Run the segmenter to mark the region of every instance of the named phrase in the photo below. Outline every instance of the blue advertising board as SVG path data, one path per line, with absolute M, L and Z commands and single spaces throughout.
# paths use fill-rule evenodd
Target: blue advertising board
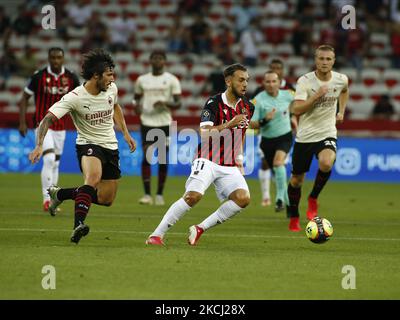
M 400 183 L 400 139 L 368 138 L 350 138 L 340 137 L 338 141 L 337 159 L 331 176 L 331 180 L 354 181 L 387 182 Z M 32 166 L 28 159 L 28 155 L 34 146 L 34 130 L 29 130 L 25 138 L 21 137 L 16 129 L 0 129 L 0 172 L 38 172 L 41 168 L 41 162 Z M 190 172 L 190 167 L 197 144 L 197 135 L 191 130 L 183 130 L 171 136 L 169 158 L 169 174 L 187 176 Z M 132 132 L 132 136 L 137 140 L 137 150 L 131 154 L 127 145 L 118 131 L 117 136 L 120 148 L 120 164 L 123 175 L 140 175 L 142 157 L 141 138 L 139 132 Z M 79 168 L 76 157 L 75 146 L 76 131 L 67 131 L 65 146 L 60 165 L 60 171 L 66 173 L 79 173 Z M 245 160 L 247 176 L 256 178 L 260 163 L 260 155 L 258 149 L 258 137 L 247 135 L 246 140 Z M 313 161 L 308 178 L 313 180 L 318 166 L 317 161 Z M 157 172 L 157 165 L 153 165 L 153 173 Z M 288 174 L 290 171 L 290 158 L 287 166 Z M 156 164 L 156 156 L 152 157 Z

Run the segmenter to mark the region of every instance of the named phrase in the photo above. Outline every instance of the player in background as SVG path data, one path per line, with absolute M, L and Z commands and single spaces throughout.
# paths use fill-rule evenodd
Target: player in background
M 258 176 L 260 181 L 262 195 L 262 199 L 261 206 L 268 206 L 271 204 L 270 195 L 270 191 L 271 171 L 267 161 L 263 156 L 263 151 L 259 149 L 261 158 L 261 167 L 258 172 Z M 269 65 L 269 70 L 274 72 L 278 75 L 280 83 L 280 90 L 287 90 L 293 94 L 295 90 L 294 87 L 284 76 L 284 62 L 280 59 L 272 59 Z M 263 83 L 262 85 L 257 88 L 253 94 L 253 98 L 261 92 L 265 91 L 265 87 Z
M 20 109 L 19 120 L 19 131 L 22 136 L 25 137 L 27 130 L 26 113 L 30 97 L 34 95 L 35 109 L 33 119 L 36 136 L 38 126 L 50 107 L 56 102 L 60 100 L 64 95 L 80 85 L 78 77 L 71 71 L 64 67 L 64 53 L 63 49 L 57 47 L 49 48 L 48 55 L 48 59 L 49 65 L 41 70 L 36 71 L 29 81 L 18 104 Z M 66 132 L 65 129 L 65 117 L 50 126 L 43 143 L 43 164 L 41 172 L 41 179 L 43 202 L 43 210 L 48 211 L 50 200 L 47 190 L 51 185 L 58 183 L 60 159 L 63 151 Z
M 96 49 L 84 55 L 82 67 L 82 75 L 86 82 L 69 93 L 51 107 L 39 125 L 35 150 L 30 153 L 29 158 L 33 164 L 39 160 L 43 153 L 43 142 L 49 127 L 69 112 L 71 116 L 78 133 L 76 141 L 77 156 L 84 180 L 84 184 L 80 187 L 64 188 L 53 186 L 48 189 L 51 199 L 49 211 L 53 213 L 64 200 L 75 200 L 75 209 L 74 228 L 71 238 L 71 242 L 78 243 L 82 237 L 88 235 L 89 227 L 84 222 L 92 203 L 107 206 L 111 206 L 115 198 L 120 176 L 118 143 L 114 129 L 114 123 L 122 130 L 124 139 L 128 143 L 131 153 L 136 149 L 136 142 L 130 135 L 127 129 L 122 110 L 117 100 L 118 89 L 114 83 L 114 63 L 110 55 L 101 49 Z
M 163 150 L 158 149 L 158 187 L 155 202 L 156 205 L 164 205 L 163 192 L 167 176 L 168 166 L 169 130 L 172 120 L 171 111 L 180 108 L 181 104 L 181 87 L 178 78 L 169 72 L 164 71 L 166 60 L 166 55 L 164 51 L 153 51 L 150 56 L 151 72 L 143 75 L 139 76 L 135 84 L 134 105 L 137 114 L 140 114 L 141 130 L 143 152 L 142 167 L 142 178 L 144 189 L 144 195 L 139 201 L 139 203 L 148 205 L 153 204 L 153 199 L 151 196 L 151 169 L 149 156 L 153 154 L 153 150 L 148 148 L 154 143 L 154 135 L 155 130 L 160 130 L 164 133 L 163 135 L 157 134 L 157 144 L 164 146 Z
M 250 195 L 248 187 L 243 175 L 243 143 L 247 127 L 254 111 L 254 105 L 245 97 L 249 76 L 246 68 L 240 64 L 233 64 L 224 70 L 225 81 L 227 88 L 225 92 L 216 95 L 208 99 L 201 113 L 200 128 L 201 142 L 198 147 L 197 158 L 193 161 L 191 173 L 185 185 L 185 193 L 180 199 L 170 206 L 160 223 L 147 240 L 145 244 L 154 245 L 164 245 L 163 238 L 167 231 L 189 210 L 200 201 L 208 187 L 213 183 L 218 197 L 221 201 L 226 200 L 218 209 L 199 224 L 190 227 L 188 241 L 189 245 L 196 245 L 204 231 L 224 222 L 238 213 L 250 203 Z
M 288 186 L 288 195 L 290 204 L 287 208 L 290 217 L 289 230 L 294 231 L 300 231 L 299 214 L 299 205 L 301 194 L 301 188 L 306 174 L 309 170 L 314 155 L 318 160 L 319 169 L 316 176 L 312 190 L 308 198 L 307 218 L 311 220 L 318 215 L 318 209 L 317 198 L 331 175 L 331 170 L 336 158 L 337 138 L 336 123 L 342 123 L 349 95 L 347 75 L 332 71 L 335 60 L 335 53 L 334 48 L 328 45 L 320 45 L 315 52 L 315 60 L 316 70 L 308 73 L 299 78 L 297 82 L 295 97 L 291 112 L 300 118 L 292 156 L 292 174 Z M 339 106 L 337 111 L 337 102 Z
M 273 168 L 276 185 L 276 190 L 275 211 L 279 212 L 285 209 L 285 206 L 289 204 L 287 194 L 287 178 L 285 165 L 285 161 L 292 145 L 292 127 L 296 127 L 297 124 L 296 117 L 290 115 L 289 107 L 293 100 L 293 94 L 287 90 L 280 90 L 280 81 L 276 72 L 272 71 L 267 71 L 264 76 L 263 82 L 265 90 L 257 95 L 252 101 L 255 105 L 255 111 L 250 123 L 250 128 L 255 129 L 260 129 L 261 139 L 260 147 L 263 153 L 263 158 L 267 163 L 269 168 Z

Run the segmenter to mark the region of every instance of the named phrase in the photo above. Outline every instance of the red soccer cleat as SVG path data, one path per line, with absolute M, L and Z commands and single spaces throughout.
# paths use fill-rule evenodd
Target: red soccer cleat
M 308 200 L 308 208 L 306 213 L 307 215 L 308 220 L 312 220 L 314 217 L 318 216 L 318 206 L 317 199 L 315 198 L 309 197 Z
M 51 201 L 47 200 L 43 203 L 43 211 L 47 212 L 50 204 L 50 202 Z
M 189 230 L 188 243 L 193 246 L 195 246 L 199 240 L 204 231 L 205 230 L 196 225 L 194 225 L 189 228 Z
M 301 229 L 299 221 L 299 217 L 291 217 L 290 220 L 289 225 L 289 229 L 290 231 L 297 232 L 301 231 Z
M 161 237 L 155 236 L 150 236 L 146 241 L 145 243 L 148 245 L 156 245 L 163 246 L 165 245 Z

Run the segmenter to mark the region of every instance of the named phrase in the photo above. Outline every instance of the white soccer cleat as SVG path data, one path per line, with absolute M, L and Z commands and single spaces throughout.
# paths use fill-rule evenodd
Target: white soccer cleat
M 156 195 L 155 200 L 155 205 L 160 206 L 166 205 L 165 204 L 165 203 L 164 199 L 162 195 Z
M 198 243 L 199 239 L 204 232 L 204 229 L 203 229 L 196 225 L 194 225 L 189 228 L 189 230 L 188 243 L 193 246 L 194 246 Z
M 53 185 L 54 186 L 50 186 L 47 190 L 50 197 L 50 203 L 49 201 L 48 212 L 51 214 L 49 215 L 55 216 L 57 212 L 59 212 L 60 211 L 58 207 L 63 201 L 58 200 L 57 195 L 57 193 L 61 188 L 58 187 Z
M 153 200 L 151 196 L 146 194 L 147 195 L 145 195 L 139 200 L 139 204 L 147 205 L 151 205 L 153 204 Z

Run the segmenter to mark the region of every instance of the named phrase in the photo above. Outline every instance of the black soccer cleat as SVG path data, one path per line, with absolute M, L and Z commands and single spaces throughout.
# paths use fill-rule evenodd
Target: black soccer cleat
M 276 202 L 275 207 L 275 212 L 280 212 L 286 209 L 285 208 L 283 201 L 280 199 L 279 198 Z
M 71 242 L 78 244 L 82 237 L 86 236 L 89 232 L 90 229 L 89 226 L 81 223 L 80 225 L 75 228 L 72 234 L 71 238 Z

